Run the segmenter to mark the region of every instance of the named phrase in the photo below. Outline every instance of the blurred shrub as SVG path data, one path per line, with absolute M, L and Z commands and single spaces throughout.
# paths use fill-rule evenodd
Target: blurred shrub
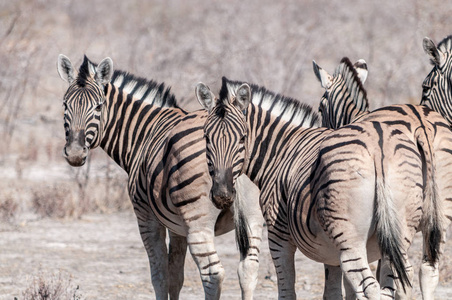
M 18 205 L 17 203 L 11 195 L 7 195 L 1 198 L 0 199 L 0 219 L 3 221 L 11 221 L 15 216 L 18 210 Z
M 71 276 L 67 275 L 63 275 L 61 271 L 57 273 L 59 274 L 46 275 L 40 272 L 37 276 L 33 276 L 32 280 L 30 284 L 22 294 L 22 299 L 25 300 L 82 300 L 83 298 L 79 291 L 79 287 L 73 287 L 71 283 Z

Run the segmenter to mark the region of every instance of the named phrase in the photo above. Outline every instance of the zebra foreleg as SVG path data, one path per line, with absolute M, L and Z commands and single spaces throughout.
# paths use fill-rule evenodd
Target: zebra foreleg
M 169 295 L 171 300 L 179 299 L 179 293 L 182 288 L 184 280 L 184 267 L 185 259 L 187 248 L 187 241 L 186 237 L 177 235 L 169 230 L 169 235 L 170 239 L 169 244 L 168 267 L 169 271 Z
M 168 299 L 168 281 L 169 277 L 168 270 L 168 256 L 166 242 L 166 228 L 157 221 L 152 212 L 142 214 L 135 210 L 137 217 L 139 230 L 141 235 L 142 240 L 148 256 L 150 266 L 152 283 L 155 293 L 156 299 L 160 300 L 160 299 L 164 300 Z
M 295 286 L 295 274 L 294 257 L 296 248 L 290 239 L 284 239 L 279 238 L 274 234 L 272 233 L 270 227 L 269 229 L 268 237 L 269 243 L 269 247 L 275 268 L 278 282 L 278 299 L 296 299 Z
M 340 266 L 333 266 L 324 264 L 325 276 L 325 281 L 323 298 L 324 300 L 331 299 L 343 299 L 352 300 L 356 299 L 355 294 L 353 289 L 347 281 L 343 279 L 342 271 Z
M 189 233 L 187 237 L 188 244 L 193 258 L 198 267 L 205 294 L 205 299 L 219 299 L 221 294 L 221 286 L 224 279 L 225 273 L 224 269 L 217 254 L 214 244 L 214 237 L 213 226 L 206 226 L 201 229 L 193 233 Z

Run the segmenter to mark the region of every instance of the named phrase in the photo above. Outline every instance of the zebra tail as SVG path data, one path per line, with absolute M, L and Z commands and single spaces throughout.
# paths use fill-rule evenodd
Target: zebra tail
M 411 283 L 406 270 L 404 257 L 402 251 L 402 232 L 399 217 L 396 210 L 391 193 L 387 185 L 377 176 L 376 185 L 376 208 L 377 230 L 377 236 L 378 242 L 382 256 L 387 256 L 390 260 L 391 266 L 397 275 L 403 287 L 404 291 L 406 291 L 406 286 L 411 287 Z
M 234 211 L 234 218 L 235 230 L 236 242 L 240 253 L 242 258 L 246 257 L 250 248 L 249 224 L 244 211 L 244 201 L 246 201 L 243 196 L 241 188 L 238 179 L 236 182 L 236 198 L 233 205 Z
M 426 258 L 429 263 L 433 265 L 439 260 L 440 251 L 441 237 L 443 230 L 443 217 L 444 219 L 442 204 L 438 192 L 438 187 L 436 183 L 436 170 L 434 154 L 431 147 L 431 139 L 423 133 L 426 131 L 419 128 L 415 133 L 418 148 L 421 155 L 424 187 L 424 195 L 422 227 L 423 239 L 424 246 L 426 253 Z

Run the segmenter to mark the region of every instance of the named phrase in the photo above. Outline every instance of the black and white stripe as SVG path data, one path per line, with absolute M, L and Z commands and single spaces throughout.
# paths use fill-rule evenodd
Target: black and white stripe
M 209 194 L 211 183 L 206 162 L 202 125 L 206 116 L 205 112 L 189 114 L 178 107 L 174 96 L 165 85 L 113 69 L 111 59 L 107 58 L 97 65 L 85 58 L 76 77 L 69 59 L 60 55 L 59 70 L 61 77 L 71 83 L 64 97 L 66 137 L 77 131 L 77 139 L 67 140 L 67 159 L 74 165 L 83 165 L 87 152 L 79 149 L 84 147 L 88 150 L 99 146 L 119 165 L 127 172 L 129 194 L 136 215 L 141 236 L 149 258 L 152 281 L 157 299 L 177 299 L 183 283 L 183 268 L 187 244 L 198 266 L 207 299 L 219 299 L 224 272 L 214 246 L 214 235 L 231 231 L 234 227 L 232 207 L 221 210 L 216 209 L 210 200 Z M 243 256 L 239 267 L 250 274 L 240 282 L 244 284 L 245 299 L 251 299 L 254 288 L 252 282 L 257 276 L 258 261 L 252 256 L 253 250 Z M 254 227 L 252 233 L 260 238 L 261 224 Z M 165 242 L 166 228 L 169 229 L 170 242 L 168 250 Z M 241 189 L 250 189 L 251 182 L 244 182 Z M 258 192 L 246 194 L 251 198 L 257 199 Z M 260 243 L 255 242 L 254 246 L 257 250 Z M 255 260 L 249 268 L 250 258 Z M 77 145 L 80 141 L 84 146 Z
M 425 162 L 424 167 L 424 185 L 423 226 L 419 228 L 416 224 L 418 220 L 411 220 L 411 226 L 423 231 L 424 239 L 424 253 L 420 276 L 421 286 L 424 299 L 432 299 L 438 276 L 437 262 L 440 251 L 441 231 L 448 227 L 449 221 L 443 224 L 444 220 L 442 216 L 443 211 L 449 219 L 452 211 L 448 209 L 450 205 L 446 195 L 452 192 L 447 183 L 452 177 L 450 168 L 445 167 L 451 159 L 449 148 L 452 144 L 451 134 L 447 128 L 447 122 L 438 114 L 423 106 L 405 105 L 396 105 L 384 107 L 369 113 L 366 94 L 356 69 L 347 58 L 343 58 L 332 77 L 314 63 L 314 71 L 322 85 L 327 90 L 321 99 L 320 110 L 322 114 L 325 126 L 335 128 L 350 124 L 358 125 L 363 121 L 380 122 L 389 126 L 394 130 L 398 130 L 403 132 L 418 145 L 419 153 Z M 345 106 L 350 108 L 345 111 L 340 109 Z M 363 102 L 367 103 L 364 105 L 358 105 Z
M 376 122 L 368 122 L 333 131 L 323 128 L 313 128 L 318 122 L 318 117 L 308 106 L 302 105 L 291 111 L 284 108 L 284 100 L 263 108 L 266 103 L 253 98 L 262 97 L 255 86 L 248 87 L 252 95 L 246 111 L 237 98 L 247 86 L 224 79 L 220 100 L 206 105 L 210 112 L 204 130 L 208 140 L 207 157 L 217 172 L 216 163 L 223 158 L 222 164 L 238 164 L 246 175 L 257 184 L 261 191 L 261 207 L 268 226 L 270 250 L 278 273 L 279 298 L 295 298 L 294 283 L 295 274 L 293 257 L 296 247 L 312 259 L 330 265 L 340 265 L 358 297 L 380 297 L 379 285 L 372 274 L 367 263 L 380 257 L 380 248 L 386 263 L 382 295 L 393 296 L 392 288 L 393 270 L 405 285 L 410 284 L 406 273 L 404 254 L 414 233 L 398 212 L 402 210 L 421 218 L 421 211 L 416 210 L 422 205 L 422 163 L 415 144 L 402 132 L 389 130 L 387 125 Z M 223 148 L 214 143 L 220 140 L 223 135 L 233 147 Z M 391 155 L 397 167 L 387 165 L 384 155 Z M 396 187 L 391 185 L 392 180 L 399 180 Z M 228 90 L 236 90 L 237 94 L 229 93 Z M 310 120 L 307 124 L 298 120 Z M 388 154 L 382 150 L 392 149 Z M 246 131 L 245 142 L 241 142 Z M 227 148 L 232 152 L 224 153 Z M 230 124 L 221 127 L 221 123 Z

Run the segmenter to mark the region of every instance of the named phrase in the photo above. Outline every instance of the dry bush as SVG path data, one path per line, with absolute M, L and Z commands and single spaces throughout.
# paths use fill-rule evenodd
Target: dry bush
M 0 218 L 2 221 L 6 221 L 8 222 L 12 220 L 15 216 L 18 210 L 18 205 L 17 203 L 11 195 L 6 195 L 0 199 Z
M 71 276 L 67 275 L 63 275 L 61 271 L 57 273 L 59 274 L 46 275 L 40 272 L 37 276 L 33 276 L 32 280 L 29 286 L 22 294 L 23 300 L 82 300 L 83 298 L 79 291 L 79 287 L 73 287 L 71 283 Z
M 73 199 L 71 191 L 65 187 L 61 186 L 54 186 L 52 187 L 47 187 L 42 189 L 38 189 L 33 191 L 32 200 L 32 207 L 35 213 L 42 217 L 61 218 L 78 216 L 80 210 L 76 206 Z

